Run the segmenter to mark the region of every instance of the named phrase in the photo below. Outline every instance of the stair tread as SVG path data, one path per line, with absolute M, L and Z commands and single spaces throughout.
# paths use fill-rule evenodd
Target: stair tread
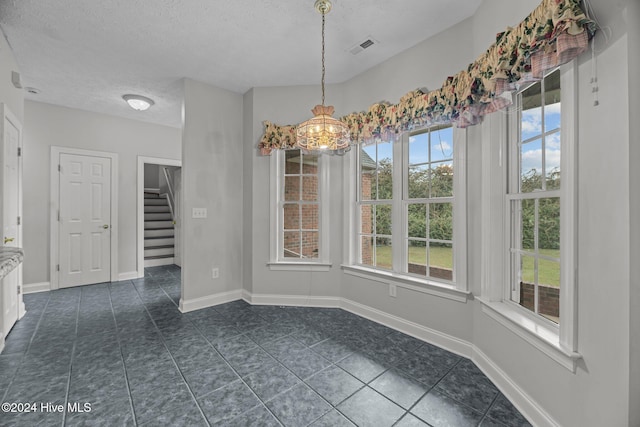
M 148 246 L 144 248 L 146 250 L 157 249 L 174 248 L 174 245 L 160 245 L 158 246 Z
M 175 256 L 172 254 L 168 255 L 164 255 L 150 256 L 145 256 L 144 258 L 145 260 L 150 259 L 157 259 L 168 258 L 172 258 Z

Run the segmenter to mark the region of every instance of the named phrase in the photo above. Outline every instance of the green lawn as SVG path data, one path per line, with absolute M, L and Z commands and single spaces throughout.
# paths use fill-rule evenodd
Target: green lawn
M 560 268 L 559 263 L 541 260 L 539 264 L 539 268 L 538 275 L 540 284 L 546 284 L 552 286 L 559 286 L 560 278 Z M 430 262 L 431 266 L 448 269 L 452 269 L 452 248 L 435 247 L 431 249 L 431 257 Z M 392 263 L 391 250 L 391 246 L 377 246 L 376 253 L 377 265 L 381 267 L 391 268 Z M 417 264 L 426 264 L 426 247 L 409 247 L 409 262 Z M 534 283 L 534 260 L 530 257 L 523 257 L 523 282 Z M 559 258 L 559 250 L 540 250 L 541 254 Z

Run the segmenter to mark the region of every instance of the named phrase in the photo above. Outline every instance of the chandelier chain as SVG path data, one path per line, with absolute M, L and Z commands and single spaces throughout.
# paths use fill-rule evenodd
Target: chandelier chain
M 321 80 L 322 98 L 322 104 L 324 107 L 325 101 L 325 14 L 323 11 L 322 16 L 322 76 Z

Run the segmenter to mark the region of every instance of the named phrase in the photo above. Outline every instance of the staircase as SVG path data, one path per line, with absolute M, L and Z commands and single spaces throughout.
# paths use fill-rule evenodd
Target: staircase
M 174 264 L 174 225 L 169 205 L 166 197 L 162 197 L 155 193 L 150 193 L 144 192 L 144 267 L 166 265 Z

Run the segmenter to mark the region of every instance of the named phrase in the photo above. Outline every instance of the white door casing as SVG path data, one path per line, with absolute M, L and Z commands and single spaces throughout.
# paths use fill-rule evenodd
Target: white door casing
M 140 278 L 144 277 L 144 164 L 157 164 L 163 166 L 169 166 L 182 167 L 182 160 L 155 157 L 139 156 L 137 158 L 137 246 L 137 277 Z M 180 251 L 179 245 L 181 244 L 176 235 L 174 239 L 176 245 L 175 250 Z
M 50 269 L 52 289 L 118 280 L 117 258 L 118 254 L 117 239 L 117 154 L 52 146 L 51 157 L 51 262 Z
M 9 247 L 20 247 L 22 238 L 21 211 L 22 194 L 21 169 L 21 156 L 22 128 L 20 123 L 3 103 L 2 108 L 3 123 L 2 128 L 2 165 L 3 169 L 2 176 L 2 219 L 3 245 Z M 7 275 L 2 281 L 2 332 L 5 337 L 24 312 L 21 296 L 21 290 L 22 267 L 18 266 Z

